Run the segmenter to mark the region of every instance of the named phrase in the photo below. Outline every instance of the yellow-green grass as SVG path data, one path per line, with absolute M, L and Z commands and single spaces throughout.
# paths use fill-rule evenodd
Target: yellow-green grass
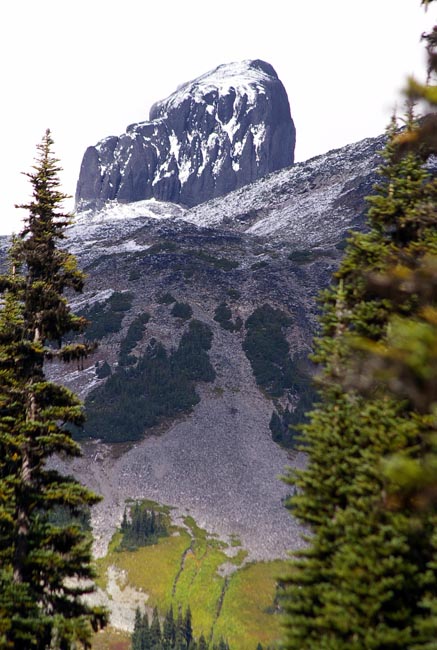
M 185 551 L 191 546 L 191 536 L 182 529 L 179 534 L 160 539 L 156 544 L 139 548 L 134 552 L 126 551 L 110 553 L 105 559 L 106 566 L 114 565 L 127 573 L 127 584 L 136 589 L 143 591 L 149 595 L 148 604 L 152 606 L 157 606 L 160 611 L 165 611 L 170 605 L 172 601 L 172 591 L 175 580 L 180 568 L 181 559 Z
M 271 646 L 281 638 L 281 615 L 272 613 L 276 589 L 276 584 L 278 577 L 283 576 L 287 570 L 287 565 L 286 561 L 277 561 L 248 564 L 230 576 L 228 587 L 225 594 L 220 614 L 214 629 L 214 639 L 217 640 L 222 636 L 226 639 L 232 649 L 245 650 L 255 650 L 258 643 Z
M 187 528 L 172 528 L 169 537 L 159 539 L 156 544 L 139 548 L 135 551 L 117 551 L 120 541 L 120 532 L 114 536 L 107 556 L 98 562 L 100 587 L 106 582 L 103 575 L 112 564 L 127 573 L 127 584 L 148 594 L 148 605 L 157 607 L 162 616 L 171 604 L 176 611 L 180 605 L 184 609 L 189 605 L 192 612 L 194 633 L 197 638 L 203 633 L 207 639 L 213 629 L 215 642 L 222 636 L 227 639 L 232 650 L 254 650 L 259 642 L 266 646 L 272 646 L 281 637 L 281 620 L 279 614 L 272 614 L 277 579 L 287 571 L 287 562 L 281 561 L 248 564 L 239 569 L 226 580 L 218 571 L 220 566 L 226 563 L 240 565 L 247 553 L 242 547 L 236 557 L 228 557 L 224 551 L 228 547 L 225 543 L 210 537 L 206 531 L 200 528 L 190 516 L 183 521 Z M 236 545 L 236 538 L 232 546 Z
M 199 556 L 195 551 L 187 554 L 184 565 L 184 569 L 181 573 L 177 583 L 174 600 L 175 605 L 181 604 L 185 606 L 189 604 L 193 615 L 193 626 L 196 636 L 208 635 L 216 619 L 218 606 L 224 584 L 224 578 L 218 574 L 217 569 L 228 559 L 222 551 L 208 546 L 206 552 Z
M 132 636 L 127 632 L 121 631 L 109 626 L 108 627 L 94 635 L 92 639 L 92 646 L 93 650 L 130 650 L 131 646 L 130 637 Z

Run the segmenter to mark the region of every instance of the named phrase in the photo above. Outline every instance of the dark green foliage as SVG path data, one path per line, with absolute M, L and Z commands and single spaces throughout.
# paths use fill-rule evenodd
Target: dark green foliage
M 229 645 L 222 639 L 220 639 L 218 645 L 209 646 L 202 634 L 198 642 L 193 637 L 190 606 L 183 614 L 181 607 L 178 610 L 176 621 L 172 606 L 166 613 L 164 619 L 163 624 L 160 623 L 157 609 L 154 610 L 152 623 L 149 629 L 147 615 L 142 616 L 138 608 L 135 617 L 134 630 L 131 639 L 131 650 L 230 650 Z
M 131 638 L 131 650 L 143 650 L 143 618 L 140 610 L 138 606 L 135 613 L 134 628 Z
M 237 317 L 233 323 L 232 319 L 232 311 L 229 307 L 226 302 L 222 302 L 216 307 L 214 315 L 214 320 L 220 323 L 222 328 L 232 332 L 240 330 L 243 324 L 242 318 Z
M 61 528 L 69 526 L 77 526 L 82 530 L 90 533 L 92 529 L 91 526 L 91 513 L 89 507 L 78 507 L 74 512 L 62 505 L 58 505 L 53 508 L 48 515 L 48 521 L 53 525 Z
M 176 300 L 172 294 L 168 292 L 166 292 L 162 294 L 158 294 L 156 297 L 156 301 L 161 304 L 166 304 L 168 305 L 173 303 L 177 301 Z
M 309 263 L 317 259 L 317 253 L 311 250 L 297 250 L 291 252 L 288 256 L 289 260 L 297 264 L 304 264 Z
M 169 242 L 163 241 L 165 242 L 160 242 L 153 245 L 146 250 L 146 254 L 154 255 L 165 252 L 175 252 L 177 249 L 177 245 L 173 242 Z
M 246 321 L 246 336 L 243 343 L 243 348 L 250 362 L 258 385 L 262 387 L 271 397 L 280 397 L 283 393 L 285 388 L 291 388 L 293 384 L 293 371 L 289 357 L 289 345 L 283 332 L 291 323 L 291 319 L 279 309 L 275 309 L 266 303 L 262 307 L 257 308 Z
M 141 503 L 136 503 L 125 510 L 121 526 L 122 540 L 119 546 L 120 550 L 134 550 L 139 547 L 155 543 L 159 537 L 164 537 L 168 535 L 168 517 L 162 513 L 151 510 Z
M 162 639 L 161 628 L 158 612 L 156 606 L 153 611 L 152 622 L 150 628 L 150 632 L 151 650 L 155 650 L 155 648 L 160 648 L 161 640 Z M 143 650 L 147 650 L 146 648 Z
M 216 268 L 221 270 L 228 271 L 238 268 L 239 264 L 237 261 L 233 261 L 226 258 L 218 258 L 203 251 L 190 250 L 188 253 L 210 264 Z
M 397 131 L 394 122 L 389 130 L 380 180 L 370 201 L 368 233 L 356 233 L 348 241 L 345 257 L 335 277 L 335 283 L 324 295 L 321 335 L 316 341 L 314 358 L 322 367 L 319 402 L 303 429 L 308 461 L 307 469 L 291 473 L 289 482 L 296 491 L 290 501 L 293 515 L 312 530 L 309 546 L 298 555 L 287 578 L 284 603 L 287 614 L 287 650 L 397 650 L 434 648 L 437 630 L 436 511 L 413 501 L 401 502 L 390 491 L 385 469 L 387 460 L 396 457 L 420 460 L 422 450 L 429 448 L 430 419 L 415 410 L 413 404 L 392 399 L 382 383 L 372 382 L 370 393 L 359 395 L 349 379 L 358 353 L 354 343 L 359 336 L 380 347 L 386 356 L 393 319 L 417 314 L 417 297 L 406 291 L 400 301 L 376 291 L 369 281 L 374 273 L 385 275 L 401 266 L 415 269 L 425 255 L 437 249 L 433 185 L 420 156 L 409 153 L 401 157 L 395 146 Z M 396 376 L 396 384 L 404 378 Z
M 112 333 L 120 331 L 123 319 L 126 313 L 131 307 L 133 295 L 127 292 L 115 292 L 104 302 L 96 302 L 91 306 L 79 312 L 79 315 L 85 317 L 89 322 L 86 334 L 87 339 L 91 341 L 99 340 Z
M 129 354 L 131 352 L 142 338 L 145 330 L 146 325 L 150 319 L 150 314 L 146 312 L 141 314 L 140 314 L 133 320 L 128 329 L 126 336 L 121 343 L 119 355 L 119 361 L 120 365 L 129 365 L 136 362 L 136 357 Z
M 274 442 L 281 443 L 283 439 L 284 432 L 284 428 L 282 418 L 276 411 L 273 411 L 270 421 L 269 426 L 270 430 L 272 434 L 272 438 Z
M 171 314 L 175 317 L 180 318 L 184 320 L 188 320 L 192 315 L 192 310 L 191 306 L 187 303 L 175 302 L 171 311 Z
M 139 268 L 132 268 L 129 273 L 128 280 L 131 281 L 135 281 L 140 279 L 141 277 L 141 272 Z
M 241 293 L 240 291 L 233 288 L 229 288 L 227 292 L 228 296 L 232 299 L 237 300 L 241 297 Z
M 82 405 L 76 396 L 66 388 L 48 381 L 43 370 L 46 359 L 82 360 L 92 349 L 84 343 L 61 345 L 69 332 L 82 332 L 86 321 L 72 313 L 64 294 L 68 291 L 82 291 L 84 276 L 77 268 L 75 259 L 62 245 L 70 218 L 59 210 L 65 195 L 59 191 L 58 162 L 51 154 L 52 140 L 48 130 L 38 150 L 39 156 L 29 176 L 33 192 L 31 202 L 23 207 L 29 212 L 23 230 L 13 243 L 10 253 L 11 271 L 0 279 L 2 306 L 0 314 L 0 647 L 17 650 L 69 649 L 77 646 L 89 648 L 91 634 L 106 623 L 106 613 L 100 608 L 86 603 L 84 596 L 93 591 L 94 574 L 91 562 L 91 535 L 83 524 L 89 507 L 98 501 L 98 497 L 75 480 L 47 467 L 48 460 L 58 453 L 72 459 L 80 454 L 80 449 L 62 425 L 82 423 L 83 418 Z
M 272 435 L 273 441 L 284 447 L 289 448 L 295 447 L 298 437 L 298 433 L 296 427 L 301 425 L 305 420 L 306 413 L 312 406 L 312 402 L 304 405 L 304 399 L 299 400 L 297 408 L 292 411 L 288 408 L 284 410 L 281 409 L 280 413 L 273 411 L 269 425 Z
M 222 302 L 216 307 L 214 315 L 214 319 L 221 324 L 225 323 L 230 321 L 232 317 L 232 311 L 229 307 L 226 302 Z M 226 326 L 225 329 L 229 329 Z
M 268 266 L 268 262 L 264 260 L 263 260 L 253 263 L 250 268 L 254 271 L 262 269 L 267 267 Z
M 178 349 L 174 352 L 171 358 L 172 367 L 175 373 L 180 374 L 189 380 L 194 381 L 205 381 L 209 382 L 214 381 L 216 374 L 209 360 L 208 351 L 211 347 L 212 339 L 212 332 L 208 325 L 195 319 L 190 322 L 188 331 L 184 332 L 181 338 Z
M 212 332 L 206 324 L 193 320 L 182 336 L 177 350 L 169 354 L 161 344 L 155 340 L 151 340 L 144 354 L 137 359 L 135 365 L 127 366 L 120 365 L 108 379 L 105 384 L 94 389 L 88 396 L 85 403 L 87 416 L 85 434 L 112 442 L 138 439 L 144 434 L 145 430 L 157 424 L 162 417 L 173 417 L 192 408 L 200 400 L 194 388 L 197 381 L 212 381 L 216 378 L 207 353 L 211 346 Z
M 108 361 L 104 361 L 102 365 L 97 365 L 96 370 L 96 376 L 100 379 L 104 379 L 111 375 L 111 370 L 110 365 L 106 362 Z

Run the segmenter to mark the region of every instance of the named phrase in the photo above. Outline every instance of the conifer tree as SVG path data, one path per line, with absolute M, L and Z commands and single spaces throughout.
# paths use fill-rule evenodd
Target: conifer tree
M 150 632 L 151 646 L 152 648 L 159 647 L 161 643 L 161 627 L 157 608 L 155 607 L 153 611 L 152 622 L 151 621 Z
M 162 634 L 163 648 L 170 650 L 174 646 L 176 633 L 176 627 L 174 619 L 174 615 L 172 605 L 166 615 L 164 621 Z
M 188 649 L 193 639 L 192 616 L 190 607 L 188 604 L 186 611 L 183 624 L 183 631 L 187 647 Z
M 148 616 L 147 612 L 145 612 L 142 618 L 141 625 L 141 650 L 150 650 L 151 646 L 151 641 L 150 628 Z
M 97 497 L 74 479 L 47 468 L 47 458 L 58 452 L 72 458 L 81 451 L 65 428 L 65 424 L 80 424 L 83 419 L 82 407 L 76 396 L 63 386 L 56 385 L 45 378 L 44 365 L 47 360 L 81 361 L 90 350 L 85 344 L 61 345 L 66 332 L 83 330 L 85 322 L 71 312 L 64 294 L 66 290 L 81 291 L 84 279 L 72 255 L 60 248 L 70 218 L 59 209 L 65 196 L 59 189 L 59 164 L 52 154 L 52 138 L 48 130 L 38 148 L 39 155 L 29 177 L 33 191 L 33 199 L 23 207 L 29 212 L 23 231 L 14 241 L 10 254 L 10 272 L 0 278 L 4 306 L 0 311 L 0 448 L 2 455 L 0 469 L 0 647 L 20 650 L 69 649 L 81 645 L 87 649 L 92 631 L 105 623 L 105 611 L 86 604 L 82 596 L 94 590 L 90 535 L 74 524 L 56 525 L 49 519 L 52 511 L 60 506 L 73 515 L 99 501 Z
M 208 648 L 208 647 L 207 643 L 203 634 L 199 637 L 198 650 L 207 650 Z
M 393 313 L 407 314 L 416 308 L 414 295 L 399 302 L 368 291 L 368 273 L 384 271 L 399 263 L 414 265 L 436 242 L 435 222 L 423 219 L 418 207 L 430 188 L 430 181 L 418 152 L 410 151 L 401 156 L 396 146 L 396 124 L 390 126 L 381 174 L 382 179 L 370 200 L 369 233 L 353 235 L 333 287 L 325 293 L 321 337 L 317 340 L 315 359 L 324 368 L 320 380 L 320 401 L 303 430 L 309 459 L 308 469 L 290 476 L 290 482 L 298 488 L 298 495 L 292 499 L 293 513 L 313 530 L 310 545 L 291 566 L 286 588 L 287 632 L 286 648 L 297 650 L 324 648 L 349 650 L 422 648 L 429 647 L 436 633 L 435 600 L 437 593 L 437 576 L 435 570 L 435 516 L 433 512 L 418 513 L 412 509 L 390 509 L 385 502 L 385 482 L 382 466 L 383 458 L 400 450 L 411 455 L 417 454 L 427 429 L 427 421 L 404 403 L 391 400 L 378 385 L 370 396 L 362 397 L 343 384 L 351 363 L 350 334 L 364 336 L 373 341 L 385 341 L 389 319 Z M 408 117 L 407 132 L 414 129 L 411 113 Z
M 131 639 L 131 650 L 143 650 L 142 635 L 142 618 L 141 613 L 139 607 L 137 607 L 135 613 L 134 628 Z

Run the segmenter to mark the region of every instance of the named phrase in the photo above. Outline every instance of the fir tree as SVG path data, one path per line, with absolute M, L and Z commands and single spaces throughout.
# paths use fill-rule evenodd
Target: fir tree
M 92 590 L 91 539 L 77 524 L 57 525 L 49 519 L 53 510 L 61 506 L 74 515 L 95 503 L 98 498 L 72 478 L 46 468 L 47 458 L 59 452 L 70 457 L 80 455 L 80 450 L 65 428 L 65 424 L 80 424 L 83 420 L 82 406 L 76 396 L 64 387 L 49 382 L 44 375 L 44 362 L 50 359 L 81 361 L 91 349 L 83 344 L 61 345 L 68 332 L 83 330 L 85 322 L 71 312 L 64 294 L 66 290 L 82 291 L 84 275 L 77 269 L 74 257 L 59 247 L 70 219 L 59 210 L 65 195 L 59 191 L 58 162 L 52 155 L 52 139 L 48 130 L 38 148 L 39 155 L 32 173 L 28 174 L 33 190 L 33 200 L 24 206 L 28 215 L 23 231 L 13 244 L 10 255 L 10 272 L 0 278 L 4 306 L 0 313 L 0 447 L 3 459 L 0 465 L 0 645 L 20 650 L 55 648 L 89 647 L 91 632 L 105 623 L 105 612 L 85 603 L 81 597 Z
M 308 468 L 290 477 L 290 482 L 298 488 L 298 495 L 291 500 L 294 515 L 310 526 L 314 534 L 308 547 L 292 565 L 286 591 L 287 629 L 287 648 L 297 650 L 324 648 L 349 650 L 419 648 L 429 647 L 437 629 L 434 613 L 437 579 L 435 569 L 435 518 L 432 512 L 418 514 L 412 509 L 388 509 L 385 500 L 386 487 L 383 469 L 383 458 L 400 450 L 413 456 L 418 453 L 427 429 L 427 421 L 404 403 L 391 400 L 378 385 L 370 396 L 361 397 L 344 383 L 352 364 L 350 336 L 363 336 L 372 341 L 386 341 L 388 324 L 393 313 L 407 315 L 417 308 L 414 295 L 398 302 L 369 291 L 368 276 L 374 272 L 383 272 L 398 263 L 415 264 L 429 249 L 436 236 L 434 223 L 422 218 L 418 206 L 430 189 L 430 181 L 419 154 L 412 151 L 400 157 L 395 143 L 396 129 L 392 122 L 379 183 L 370 202 L 368 234 L 354 234 L 349 243 L 345 258 L 336 276 L 336 284 L 325 293 L 321 336 L 316 343 L 315 360 L 322 365 L 320 401 L 304 431 L 305 448 L 309 455 Z M 414 128 L 410 114 L 407 131 Z
M 142 619 L 141 612 L 138 606 L 135 613 L 134 628 L 131 639 L 131 650 L 143 650 L 142 635 Z
M 198 650 L 208 650 L 208 646 L 206 641 L 204 635 L 202 634 L 199 639 L 198 646 Z
M 183 623 L 183 632 L 186 643 L 187 648 L 189 648 L 191 643 L 193 639 L 192 618 L 191 610 L 188 604 L 185 615 Z
M 173 609 L 171 606 L 169 610 L 168 610 L 164 620 L 162 635 L 162 641 L 164 650 L 169 650 L 174 647 L 176 632 L 176 625 L 175 625 Z
M 150 632 L 151 648 L 159 648 L 161 643 L 161 627 L 157 608 L 155 607 L 153 611 L 152 621 L 150 627 Z

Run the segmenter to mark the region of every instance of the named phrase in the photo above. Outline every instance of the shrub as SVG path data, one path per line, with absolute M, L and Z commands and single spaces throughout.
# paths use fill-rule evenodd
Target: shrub
M 129 327 L 128 331 L 125 338 L 121 343 L 119 355 L 119 363 L 122 365 L 129 365 L 133 362 L 134 364 L 137 358 L 129 353 L 135 348 L 136 344 L 140 341 L 143 336 L 146 325 L 150 319 L 150 315 L 148 312 L 144 312 L 136 317 Z
M 191 306 L 187 303 L 180 302 L 176 302 L 173 306 L 171 313 L 174 317 L 180 318 L 184 320 L 188 320 L 192 315 L 192 310 Z
M 101 366 L 97 365 L 96 366 L 96 375 L 99 379 L 103 379 L 111 375 L 111 370 L 110 366 L 106 360 L 105 360 Z
M 139 439 L 145 430 L 155 425 L 164 417 L 173 417 L 178 414 L 189 410 L 200 400 L 194 388 L 197 381 L 213 381 L 215 374 L 207 353 L 211 346 L 212 332 L 206 324 L 193 320 L 182 337 L 177 350 L 169 355 L 161 343 L 152 338 L 143 355 L 130 364 L 120 365 L 104 384 L 95 388 L 87 397 L 85 402 L 87 418 L 84 434 L 114 442 Z
M 139 547 L 156 543 L 158 538 L 168 536 L 168 517 L 162 513 L 147 509 L 146 505 L 141 503 L 135 503 L 127 509 L 125 509 L 121 526 L 122 538 L 119 546 L 119 550 L 134 550 Z
M 176 300 L 171 293 L 167 292 L 163 294 L 157 294 L 156 299 L 156 301 L 160 304 L 171 304 L 175 302 Z
M 246 336 L 243 344 L 243 348 L 251 364 L 257 383 L 272 397 L 278 397 L 283 394 L 285 388 L 291 388 L 293 379 L 291 369 L 291 363 L 289 357 L 289 345 L 282 331 L 291 324 L 291 319 L 281 310 L 272 308 L 269 304 L 265 304 L 256 309 L 246 322 Z
M 229 288 L 227 292 L 228 296 L 232 299 L 239 299 L 241 296 L 241 292 L 233 288 Z
M 259 261 L 251 265 L 251 270 L 258 270 L 264 268 L 268 266 L 268 262 L 263 260 L 264 261 Z
M 131 308 L 133 296 L 130 292 L 115 292 L 104 302 L 97 302 L 83 310 L 79 312 L 79 315 L 84 316 L 90 323 L 86 331 L 86 336 L 89 341 L 99 340 L 110 334 L 120 331 L 123 319 L 126 313 Z

